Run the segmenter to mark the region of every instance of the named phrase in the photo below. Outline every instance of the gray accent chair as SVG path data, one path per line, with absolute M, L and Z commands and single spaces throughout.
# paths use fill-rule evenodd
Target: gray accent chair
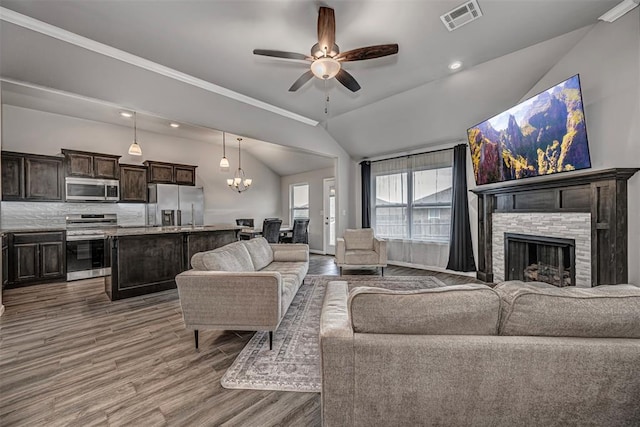
M 560 288 L 540 283 L 506 282 L 493 289 L 483 285 L 469 284 L 413 291 L 393 291 L 375 288 L 356 288 L 349 293 L 346 282 L 336 281 L 328 284 L 321 316 L 320 349 L 322 376 L 322 421 L 324 426 L 444 425 L 449 426 L 563 426 L 567 425 L 612 426 L 631 426 L 640 423 L 640 374 L 640 289 L 631 285 L 614 285 L 583 289 L 574 287 Z
M 387 265 L 387 258 L 386 241 L 375 237 L 373 229 L 369 228 L 363 229 L 346 229 L 342 238 L 336 239 L 336 250 L 335 261 L 340 270 L 341 276 L 343 268 L 381 268 L 381 275 L 384 276 L 384 269 Z
M 194 254 L 191 260 L 193 268 L 176 276 L 176 280 L 185 327 L 194 331 L 195 347 L 198 348 L 198 331 L 210 329 L 217 330 L 244 330 L 269 331 L 271 349 L 273 335 L 303 281 L 308 270 L 309 260 L 309 247 L 304 244 L 269 244 L 263 237 L 235 242 L 213 250 Z

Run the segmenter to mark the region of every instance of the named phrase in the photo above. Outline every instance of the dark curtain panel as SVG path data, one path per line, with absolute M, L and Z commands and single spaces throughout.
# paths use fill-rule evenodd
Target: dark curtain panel
M 360 163 L 361 167 L 361 179 L 362 189 L 361 193 L 362 199 L 362 228 L 371 228 L 371 205 L 370 207 L 371 199 L 371 161 L 364 161 Z
M 451 225 L 450 240 L 450 251 L 447 269 L 465 272 L 476 271 L 476 266 L 473 252 L 469 218 L 467 187 L 466 162 L 467 148 L 465 144 L 461 144 L 454 147 L 453 162 L 453 180 L 452 203 Z

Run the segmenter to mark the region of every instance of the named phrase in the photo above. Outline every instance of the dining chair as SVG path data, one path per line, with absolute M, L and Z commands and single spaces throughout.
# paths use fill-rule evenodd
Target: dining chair
M 303 243 L 308 244 L 308 231 L 309 219 L 294 219 L 294 221 L 291 236 L 285 236 L 281 237 L 280 242 L 283 243 Z
M 282 220 L 278 219 L 275 220 L 265 219 L 263 223 L 262 236 L 270 243 L 278 243 L 279 241 L 280 230 L 282 222 Z

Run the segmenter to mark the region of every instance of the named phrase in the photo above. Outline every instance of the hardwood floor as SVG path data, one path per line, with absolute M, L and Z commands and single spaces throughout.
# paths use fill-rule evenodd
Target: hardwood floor
M 77 282 L 42 285 L 5 290 L 3 297 L 6 311 L 0 319 L 0 426 L 64 426 L 119 425 L 142 426 L 166 425 L 177 426 L 233 425 L 260 426 L 320 426 L 320 397 L 318 393 L 300 393 L 225 389 L 220 386 L 221 377 L 253 334 L 253 332 L 201 331 L 199 352 L 194 349 L 192 333 L 184 329 L 177 292 L 173 290 L 146 296 L 111 302 L 104 293 L 104 286 L 101 278 Z M 390 266 L 384 275 L 434 275 L 449 284 L 477 282 L 468 277 Z M 331 256 L 311 255 L 309 274 L 337 275 L 338 271 Z M 349 270 L 344 273 L 373 274 L 377 272 Z

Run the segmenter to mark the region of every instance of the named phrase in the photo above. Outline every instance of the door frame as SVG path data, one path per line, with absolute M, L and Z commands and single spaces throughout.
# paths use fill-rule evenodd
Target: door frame
M 323 209 L 322 213 L 323 229 L 323 252 L 327 255 L 335 255 L 335 245 L 329 245 L 329 217 L 327 216 L 329 211 L 329 190 L 332 185 L 336 192 L 336 182 L 335 177 L 323 178 Z M 337 212 L 334 212 L 334 233 L 337 232 L 336 222 L 337 220 Z M 334 204 L 334 208 L 337 207 L 337 193 L 334 195 L 336 204 Z

